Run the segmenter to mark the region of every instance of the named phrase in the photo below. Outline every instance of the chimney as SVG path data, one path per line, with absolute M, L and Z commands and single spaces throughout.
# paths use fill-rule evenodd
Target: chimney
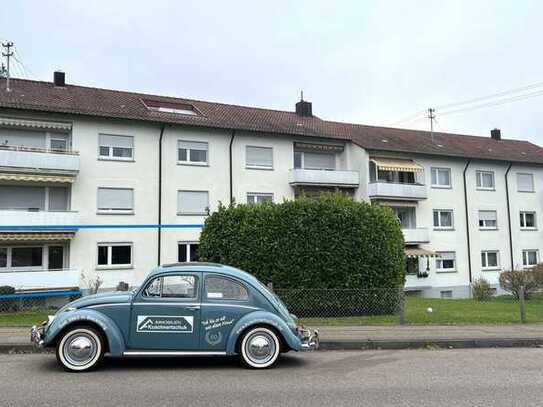
M 491 138 L 494 140 L 501 140 L 501 130 L 496 128 L 491 130 Z
M 65 87 L 65 73 L 61 71 L 55 71 L 54 74 L 54 80 L 53 82 L 55 87 Z
M 312 115 L 312 106 L 311 102 L 304 101 L 303 98 L 303 91 L 301 94 L 301 99 L 300 101 L 296 103 L 295 108 L 296 114 L 303 117 L 311 117 Z

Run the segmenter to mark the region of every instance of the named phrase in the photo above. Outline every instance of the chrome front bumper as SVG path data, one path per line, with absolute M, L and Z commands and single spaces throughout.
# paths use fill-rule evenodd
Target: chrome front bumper
M 303 327 L 298 327 L 298 335 L 301 341 L 301 350 L 305 351 L 316 350 L 319 348 L 319 335 L 318 330 L 314 329 L 307 328 L 302 326 Z
M 43 339 L 44 325 L 39 326 L 33 325 L 30 331 L 30 339 L 33 344 L 38 347 L 43 347 L 44 340 Z

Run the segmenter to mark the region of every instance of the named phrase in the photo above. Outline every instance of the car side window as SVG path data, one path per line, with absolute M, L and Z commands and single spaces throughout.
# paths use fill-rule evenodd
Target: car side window
M 246 301 L 249 297 L 247 289 L 241 284 L 233 280 L 221 277 L 211 276 L 206 278 L 205 283 L 205 294 L 207 299 L 236 300 Z
M 195 276 L 189 275 L 167 275 L 169 276 L 158 277 L 156 278 L 148 284 L 143 293 L 144 296 L 149 297 L 176 298 L 187 299 L 195 299 L 197 296 L 197 280 Z

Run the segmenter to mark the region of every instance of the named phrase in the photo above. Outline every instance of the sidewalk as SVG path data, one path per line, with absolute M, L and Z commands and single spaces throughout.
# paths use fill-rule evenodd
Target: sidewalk
M 543 346 L 543 323 L 532 325 L 502 325 L 498 326 L 482 325 L 460 326 L 354 326 L 314 327 L 319 329 L 322 350 L 386 349 L 410 349 L 430 347 L 455 348 Z M 0 328 L 0 353 L 17 352 L 29 352 L 34 350 L 29 341 L 29 328 Z

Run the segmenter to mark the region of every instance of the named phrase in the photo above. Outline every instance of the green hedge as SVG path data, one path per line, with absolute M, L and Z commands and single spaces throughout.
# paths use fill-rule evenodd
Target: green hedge
M 228 264 L 250 272 L 264 283 L 272 282 L 275 288 L 354 288 L 358 289 L 375 288 L 395 288 L 403 285 L 405 278 L 405 261 L 403 236 L 396 218 L 390 209 L 364 202 L 357 202 L 344 194 L 322 194 L 319 199 L 301 198 L 277 204 L 270 203 L 222 206 L 207 218 L 200 239 L 200 260 Z

